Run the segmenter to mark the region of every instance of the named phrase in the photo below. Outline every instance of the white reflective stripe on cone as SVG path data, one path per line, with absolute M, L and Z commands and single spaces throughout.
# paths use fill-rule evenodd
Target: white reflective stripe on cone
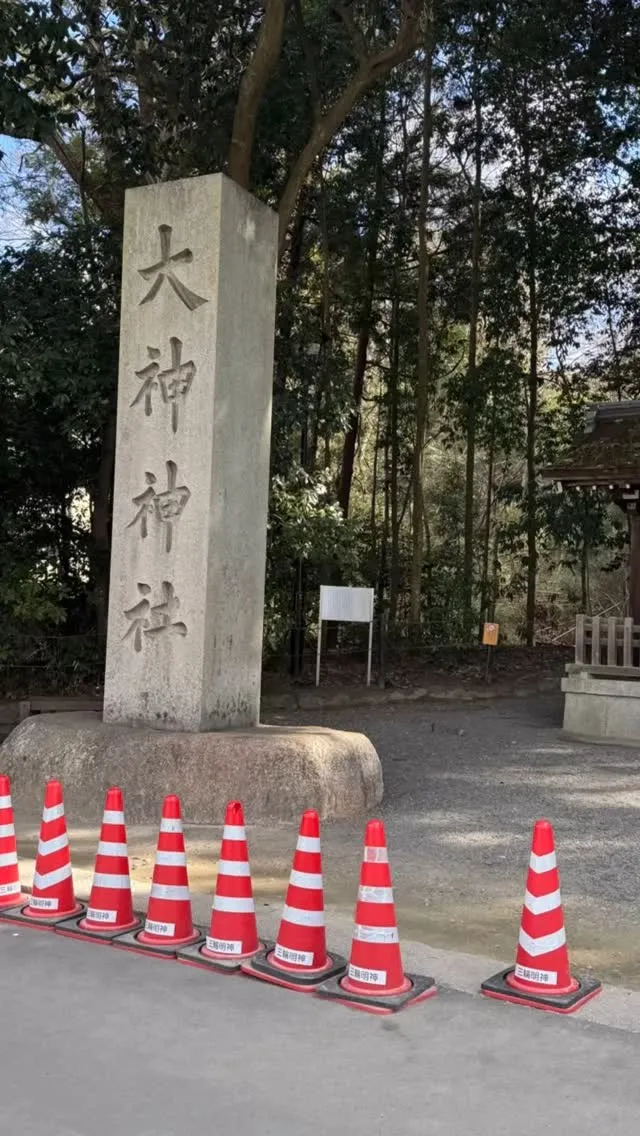
M 62 818 L 64 815 L 64 804 L 60 804 L 55 806 L 47 808 L 48 807 L 43 808 L 42 820 L 46 823 Z
M 11 795 L 5 795 L 0 797 L 0 809 L 7 809 L 11 808 Z
M 33 884 L 34 888 L 45 890 L 58 884 L 71 877 L 72 874 L 71 865 L 68 863 L 55 870 L 44 874 L 34 873 Z
M 284 904 L 282 915 L 282 920 L 296 925 L 314 927 L 324 927 L 324 910 L 314 911 L 291 907 Z
M 388 863 L 388 849 L 376 846 L 364 846 L 363 861 L 369 863 Z
M 393 888 L 389 887 L 380 887 L 360 886 L 358 890 L 358 899 L 363 902 L 378 904 L 392 904 L 394 901 L 393 892 Z
M 98 846 L 97 853 L 100 855 L 126 857 L 128 856 L 127 843 L 104 841 L 100 840 Z
M 316 874 L 292 869 L 290 874 L 289 883 L 295 886 L 312 890 L 323 889 L 323 878 L 322 874 Z
M 556 854 L 554 850 L 553 852 L 541 856 L 532 852 L 530 856 L 530 869 L 538 874 L 544 873 L 553 869 L 557 866 Z
M 153 898 L 180 901 L 189 901 L 190 897 L 189 886 L 167 885 L 153 882 L 151 887 L 150 896 Z
M 250 877 L 250 867 L 248 862 L 244 861 L 222 860 L 218 861 L 218 874 L 237 877 Z
M 525 892 L 524 905 L 532 914 L 538 915 L 552 911 L 561 906 L 561 894 L 559 889 L 546 895 L 538 896 L 533 896 L 527 889 Z
M 216 894 L 213 900 L 212 909 L 220 912 L 241 913 L 252 913 L 256 910 L 253 898 L 230 897 Z
M 67 847 L 69 842 L 67 832 L 61 835 L 46 841 L 40 840 L 38 846 L 38 854 L 44 856 L 50 855 Z
M 6 867 L 14 865 L 18 863 L 17 854 L 15 850 L 14 851 L 0 854 L 0 867 Z
M 167 833 L 182 833 L 182 823 L 181 819 L 176 819 L 162 818 L 160 825 L 160 832 Z
M 223 830 L 223 839 L 235 841 L 246 841 L 246 831 L 244 826 L 225 824 Z
M 296 845 L 296 849 L 303 852 L 320 853 L 321 847 L 320 838 L 318 837 L 298 836 Z
M 117 810 L 105 810 L 103 814 L 103 824 L 124 825 L 124 812 Z
M 130 889 L 130 878 L 128 875 L 101 873 L 95 872 L 93 878 L 93 887 L 117 889 Z
M 353 931 L 353 938 L 356 940 L 369 943 L 385 943 L 389 944 L 398 943 L 399 939 L 397 927 L 374 927 L 355 924 Z
M 537 938 L 531 938 L 521 927 L 519 935 L 519 944 L 530 956 L 535 957 L 548 953 L 561 947 L 566 943 L 566 934 L 563 926 L 559 931 Z
M 0 826 L 0 838 L 7 838 L 15 836 L 15 827 L 13 823 Z
M 186 866 L 186 852 L 158 850 L 156 854 L 156 864 L 162 866 L 171 866 L 175 867 L 182 866 Z

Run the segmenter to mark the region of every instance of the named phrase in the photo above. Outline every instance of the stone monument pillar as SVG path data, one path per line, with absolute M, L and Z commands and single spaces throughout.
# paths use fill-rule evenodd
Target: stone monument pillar
M 276 274 L 277 216 L 221 174 L 129 190 L 126 196 L 115 484 L 107 657 L 103 712 L 42 714 L 22 721 L 2 746 L 2 765 L 22 803 L 40 801 L 43 779 L 58 776 L 64 783 L 67 808 L 75 822 L 99 823 L 106 786 L 117 784 L 125 790 L 128 823 L 154 823 L 165 792 L 179 792 L 186 818 L 203 824 L 220 823 L 229 799 L 242 799 L 248 819 L 297 819 L 303 809 L 316 808 L 321 817 L 348 817 L 373 809 L 383 795 L 381 763 L 371 742 L 361 734 L 315 727 L 259 725 Z
M 218 174 L 129 190 L 126 194 L 111 576 L 104 706 L 104 721 L 191 732 L 257 725 L 259 719 L 277 251 L 277 215 L 223 175 Z

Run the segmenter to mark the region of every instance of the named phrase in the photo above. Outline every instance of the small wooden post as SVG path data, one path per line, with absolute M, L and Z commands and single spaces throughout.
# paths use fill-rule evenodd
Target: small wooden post
M 634 621 L 632 617 L 626 617 L 624 620 L 623 643 L 623 666 L 628 668 L 633 666 L 633 631 Z
M 585 664 L 585 618 L 584 614 L 577 614 L 576 619 L 575 650 L 575 664 Z
M 322 637 L 323 622 L 320 617 L 318 625 L 317 653 L 316 656 L 316 675 L 315 684 L 317 688 L 320 683 L 321 659 Z
M 368 646 L 367 665 L 367 675 L 366 684 L 368 688 L 371 684 L 372 659 L 373 645 L 373 617 L 369 624 Z
M 499 626 L 497 623 L 484 623 L 483 628 L 483 644 L 487 646 L 486 664 L 485 673 L 485 681 L 488 685 L 491 680 L 492 649 L 498 644 Z
M 385 611 L 381 611 L 379 623 L 379 638 L 378 661 L 378 687 L 384 690 L 386 683 L 386 649 L 387 645 L 388 613 Z
M 599 616 L 593 616 L 591 623 L 591 665 L 601 665 L 601 625 Z
M 615 617 L 609 617 L 607 624 L 607 666 L 612 667 L 617 666 L 617 621 Z

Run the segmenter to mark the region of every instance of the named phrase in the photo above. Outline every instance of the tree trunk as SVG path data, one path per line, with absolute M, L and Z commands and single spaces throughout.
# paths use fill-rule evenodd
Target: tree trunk
M 536 474 L 536 439 L 538 395 L 539 310 L 538 306 L 537 263 L 537 215 L 532 183 L 531 150 L 528 110 L 528 91 L 525 84 L 524 94 L 521 144 L 522 148 L 526 217 L 527 243 L 527 257 L 526 274 L 529 315 L 529 361 L 527 391 L 526 466 L 526 509 L 527 565 L 526 630 L 527 645 L 531 647 L 535 642 L 537 565 L 537 497 Z
M 101 454 L 97 480 L 92 502 L 91 535 L 93 548 L 91 571 L 98 643 L 102 648 L 106 643 L 109 581 L 111 506 L 116 440 L 116 412 L 113 408 L 109 413 L 103 432 Z
M 388 416 L 391 460 L 390 475 L 391 552 L 389 598 L 389 624 L 392 629 L 397 621 L 398 600 L 400 584 L 400 540 L 398 472 L 399 461 L 398 414 L 398 393 L 400 346 L 399 321 L 399 297 L 396 283 L 395 293 L 392 300 L 388 394 Z
M 72 579 L 72 568 L 73 538 L 74 532 L 69 510 L 70 506 L 70 498 L 65 496 L 60 503 L 58 511 L 59 533 L 59 540 L 58 544 L 60 579 L 63 586 L 68 587 Z
M 478 92 L 476 75 L 474 85 L 475 134 L 474 139 L 474 177 L 472 193 L 472 226 L 470 312 L 467 372 L 466 443 L 466 462 L 464 528 L 464 623 L 465 639 L 471 636 L 474 620 L 473 602 L 474 598 L 474 529 L 476 422 L 479 403 L 477 364 L 478 327 L 481 282 L 480 275 L 481 241 L 482 151 L 482 103 Z
M 282 48 L 288 0 L 267 0 L 264 14 L 253 55 L 242 76 L 235 109 L 227 169 L 228 176 L 243 188 L 249 189 L 252 154 L 258 114 L 267 85 L 279 62 Z
M 289 466 L 290 458 L 288 447 L 284 443 L 284 436 L 289 426 L 284 422 L 284 410 L 287 396 L 286 383 L 288 374 L 295 364 L 291 357 L 291 345 L 295 307 L 293 299 L 303 265 L 304 231 L 307 218 L 305 210 L 305 196 L 302 195 L 297 210 L 292 232 L 285 269 L 280 278 L 278 290 L 278 300 L 276 350 L 274 373 L 272 438 L 271 453 L 272 473 L 285 473 Z M 285 456 L 286 469 L 279 468 L 275 463 L 279 455 Z
M 389 534 L 390 518 L 390 467 L 389 456 L 390 438 L 389 415 L 387 404 L 385 419 L 383 442 L 384 489 L 383 498 L 383 520 L 380 541 L 380 548 L 377 591 L 377 605 L 379 618 L 385 607 L 385 600 L 387 581 L 387 569 Z
M 580 575 L 581 583 L 581 610 L 583 613 L 590 614 L 589 579 L 589 544 L 587 536 L 584 534 L 581 547 Z
M 331 345 L 332 339 L 331 316 L 330 245 L 328 228 L 326 187 L 323 167 L 320 161 L 319 166 L 320 228 L 322 259 L 322 295 L 320 316 L 321 340 L 315 379 L 314 410 L 309 442 L 308 468 L 311 472 L 316 469 L 319 441 L 323 416 L 325 410 L 331 360 Z
M 489 442 L 485 510 L 485 517 L 482 560 L 481 607 L 481 624 L 489 619 L 490 585 L 489 570 L 493 506 L 493 487 L 495 452 L 496 407 L 494 398 L 492 409 L 490 438 Z M 479 632 L 482 636 L 482 625 Z
M 378 252 L 384 183 L 383 178 L 386 135 L 386 91 L 383 90 L 381 97 L 379 143 L 376 167 L 375 193 L 367 237 L 365 276 L 354 371 L 352 402 L 348 428 L 345 435 L 338 492 L 338 501 L 344 515 L 348 516 L 357 444 L 360 427 L 362 402 L 364 390 L 368 351 L 372 327 L 372 319 L 378 261 Z
M 416 424 L 412 465 L 412 517 L 413 523 L 410 583 L 410 623 L 417 634 L 421 616 L 422 578 L 424 551 L 423 491 L 422 487 L 423 457 L 427 423 L 429 391 L 430 329 L 428 223 L 431 165 L 430 160 L 433 123 L 432 106 L 432 74 L 433 66 L 432 13 L 429 9 L 429 25 L 426 33 L 423 84 L 423 108 L 422 149 L 419 216 L 418 315 L 418 365 L 416 403 Z
M 630 539 L 629 582 L 629 602 L 630 612 L 635 625 L 640 625 L 640 514 L 633 512 L 629 512 Z
M 376 420 L 376 427 L 371 487 L 370 512 L 370 533 L 372 562 L 372 566 L 376 564 L 377 560 L 377 545 L 378 541 L 377 526 L 377 505 L 378 483 L 379 452 L 381 447 L 380 436 L 380 401 L 378 401 Z
M 338 97 L 314 123 L 309 139 L 294 163 L 280 199 L 279 208 L 280 234 L 280 253 L 285 249 L 288 229 L 299 194 L 315 162 L 338 132 L 358 101 L 375 85 L 387 78 L 394 68 L 408 59 L 419 45 L 421 37 L 419 14 L 421 6 L 420 0 L 405 0 L 402 6 L 399 29 L 393 43 L 373 55 L 362 51 L 362 37 L 355 26 L 346 6 L 337 8 L 348 29 L 353 32 L 354 45 L 358 56 L 358 67 Z

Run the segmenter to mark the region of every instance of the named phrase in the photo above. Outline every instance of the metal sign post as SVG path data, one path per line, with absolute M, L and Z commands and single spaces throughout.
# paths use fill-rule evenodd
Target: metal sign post
M 485 681 L 488 685 L 490 681 L 490 676 L 492 656 L 492 648 L 498 645 L 499 628 L 499 624 L 485 622 L 483 626 L 483 644 L 487 646 L 487 650 L 485 674 Z
M 321 653 L 322 641 L 322 626 L 324 621 L 369 623 L 367 670 L 367 687 L 371 682 L 374 602 L 374 590 L 370 588 L 352 588 L 320 585 L 320 607 L 318 633 L 316 667 L 316 687 L 320 684 Z

